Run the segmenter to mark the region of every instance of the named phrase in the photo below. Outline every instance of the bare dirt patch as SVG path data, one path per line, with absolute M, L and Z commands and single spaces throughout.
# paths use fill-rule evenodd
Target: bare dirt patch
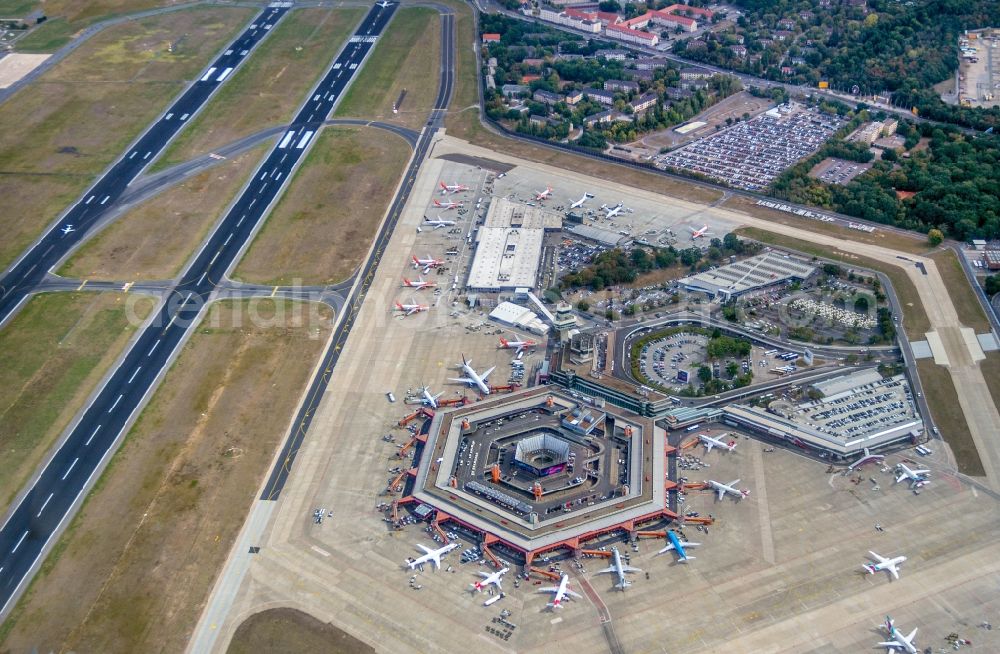
M 376 128 L 336 128 L 325 128 L 302 166 L 234 272 L 234 277 L 250 282 L 279 285 L 295 284 L 327 284 L 341 281 L 353 274 L 367 252 L 411 153 L 410 148 L 400 137 Z
M 181 268 L 204 239 L 205 234 L 231 202 L 271 146 L 264 144 L 195 176 L 141 204 L 122 216 L 83 245 L 59 271 L 62 276 L 83 279 L 135 281 L 139 279 L 170 279 L 179 274 Z
M 238 627 L 227 650 L 227 654 L 256 654 L 260 652 L 281 652 L 285 654 L 312 654 L 319 651 L 328 654 L 362 654 L 376 651 L 372 647 L 331 624 L 322 622 L 303 612 L 287 607 L 260 612 L 250 617 Z
M 767 110 L 774 103 L 767 99 L 755 97 L 746 92 L 741 92 L 724 99 L 686 122 L 701 121 L 707 125 L 687 134 L 680 134 L 674 131 L 677 125 L 664 130 L 660 130 L 647 135 L 637 142 L 647 147 L 658 150 L 665 147 L 675 148 L 697 139 L 715 133 L 717 124 L 723 127 L 727 126 L 726 120 L 743 120 L 744 116 L 753 117 Z
M 280 308 L 286 315 L 261 325 L 252 324 L 247 303 L 220 303 L 213 306 L 178 358 L 99 483 L 7 622 L 2 633 L 4 651 L 57 651 L 120 652 L 183 651 L 215 579 L 237 535 L 318 356 L 329 333 L 329 312 L 323 309 L 323 319 L 299 325 L 290 315 L 294 307 L 310 312 L 306 304 L 259 302 L 257 315 L 270 316 Z

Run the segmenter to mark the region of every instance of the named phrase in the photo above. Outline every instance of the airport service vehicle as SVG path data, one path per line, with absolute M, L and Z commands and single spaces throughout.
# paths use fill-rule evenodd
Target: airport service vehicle
M 874 564 L 870 563 L 861 566 L 870 574 L 874 574 L 879 571 L 884 570 L 888 570 L 897 581 L 899 578 L 898 566 L 908 559 L 904 556 L 898 556 L 890 559 L 882 556 L 870 550 L 869 552 L 870 557 L 878 562 Z
M 416 281 L 414 281 L 404 277 L 402 286 L 419 290 L 436 286 L 434 282 L 425 281 L 419 276 Z
M 736 488 L 735 485 L 741 480 L 737 479 L 727 484 L 711 480 L 705 482 L 718 494 L 718 500 L 722 500 L 726 494 L 731 494 L 735 496 L 737 501 L 748 496 L 750 494 L 749 490 L 741 490 Z
M 480 571 L 476 574 L 482 575 L 483 579 L 472 584 L 470 584 L 476 591 L 481 592 L 486 587 L 492 584 L 496 586 L 498 590 L 502 590 L 501 584 L 503 575 L 510 570 L 506 567 L 493 573 L 488 573 Z
M 459 184 L 449 185 L 442 181 L 441 180 L 440 185 L 442 195 L 447 194 L 452 194 L 470 190 L 468 186 L 463 185 Z
M 430 226 L 435 230 L 442 227 L 453 226 L 456 224 L 455 221 L 448 220 L 444 220 L 439 217 L 433 220 L 425 216 L 424 221 L 426 226 Z
M 736 447 L 736 441 L 730 441 L 727 443 L 713 437 L 699 433 L 698 437 L 706 449 L 706 453 L 710 452 L 713 448 L 718 447 L 723 450 L 728 451 L 733 451 Z
M 558 587 L 547 587 L 539 588 L 537 592 L 555 593 L 552 602 L 548 603 L 547 607 L 555 609 L 562 607 L 562 601 L 567 598 L 572 599 L 581 599 L 581 596 L 568 588 L 568 575 L 562 574 Z
M 608 568 L 598 571 L 598 574 L 611 573 L 616 574 L 618 580 L 614 587 L 623 591 L 632 583 L 625 577 L 625 573 L 641 572 L 641 569 L 632 567 L 622 562 L 618 548 L 612 548 L 613 556 L 613 563 Z
M 580 199 L 574 202 L 570 205 L 570 209 L 575 209 L 581 207 L 588 199 L 592 199 L 594 196 L 589 193 L 585 193 Z
M 685 563 L 696 558 L 686 553 L 686 548 L 700 546 L 700 543 L 682 541 L 673 530 L 667 530 L 667 539 L 670 541 L 668 545 L 658 552 L 658 555 L 672 550 L 677 553 L 678 563 Z
M 930 483 L 926 476 L 930 474 L 930 470 L 924 469 L 912 470 L 904 463 L 900 462 L 896 468 L 897 476 L 894 483 L 899 483 L 905 479 L 909 481 L 910 488 L 919 488 Z
M 467 377 L 459 378 L 448 378 L 451 381 L 468 384 L 471 387 L 477 387 L 484 396 L 490 394 L 490 388 L 487 382 L 488 376 L 495 370 L 495 366 L 490 368 L 484 373 L 480 375 L 472 366 L 472 362 L 465 359 L 463 353 L 461 368 Z
M 887 651 L 899 651 L 908 654 L 918 654 L 918 649 L 913 641 L 918 629 L 916 628 L 908 635 L 904 636 L 899 630 L 895 628 L 894 623 L 891 617 L 886 616 L 885 627 L 891 640 L 878 643 L 877 647 L 884 647 Z
M 519 354 L 526 349 L 535 347 L 537 343 L 530 340 L 507 340 L 501 337 L 500 339 L 500 349 L 516 349 L 516 353 Z
M 440 569 L 441 565 L 441 557 L 459 546 L 457 543 L 451 543 L 435 550 L 420 544 L 416 546 L 425 552 L 425 554 L 407 563 L 410 569 L 414 569 L 426 562 L 431 561 L 434 563 L 435 569 Z
M 405 316 L 409 316 L 415 313 L 423 312 L 428 310 L 429 306 L 415 303 L 403 304 L 396 302 L 395 305 L 396 310 L 403 312 Z

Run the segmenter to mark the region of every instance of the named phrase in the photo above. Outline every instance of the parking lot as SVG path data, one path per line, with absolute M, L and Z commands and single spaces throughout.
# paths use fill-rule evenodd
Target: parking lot
M 755 191 L 766 187 L 787 168 L 800 159 L 814 153 L 844 123 L 841 119 L 795 104 L 779 106 L 763 114 L 656 158 L 655 162 L 662 167 L 685 169 L 712 177 L 740 189 Z
M 870 169 L 872 165 L 871 163 L 860 163 L 834 158 L 827 158 L 820 162 L 808 175 L 826 183 L 833 184 L 846 184 L 854 178 Z

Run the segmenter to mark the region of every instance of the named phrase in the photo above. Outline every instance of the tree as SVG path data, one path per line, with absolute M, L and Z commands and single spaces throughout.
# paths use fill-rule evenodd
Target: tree
M 730 378 L 734 378 L 738 374 L 739 370 L 739 365 L 735 361 L 731 361 L 727 364 L 726 369 L 727 374 Z
M 854 304 L 854 308 L 855 312 L 860 313 L 867 313 L 869 309 L 869 302 L 867 297 L 862 295 L 857 297 Z
M 704 383 L 708 383 L 712 378 L 712 370 L 707 366 L 703 365 L 699 367 L 697 374 L 698 378 Z
M 933 247 L 939 246 L 943 242 L 944 236 L 942 232 L 939 229 L 933 228 L 928 231 L 927 235 L 929 244 Z
M 991 296 L 997 293 L 1000 293 L 1000 274 L 994 274 L 986 277 L 983 284 L 983 287 L 987 295 Z
M 587 312 L 590 308 L 590 304 L 585 300 L 581 299 L 577 304 L 577 309 L 582 312 Z

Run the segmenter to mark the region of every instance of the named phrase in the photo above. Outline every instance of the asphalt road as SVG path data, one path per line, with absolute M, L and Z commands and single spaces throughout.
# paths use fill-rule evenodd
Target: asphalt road
M 283 136 L 203 246 L 177 286 L 143 330 L 43 470 L 35 484 L 27 491 L 0 530 L 0 615 L 4 615 L 36 569 L 68 517 L 70 517 L 161 377 L 218 283 L 236 260 L 298 163 L 335 104 L 399 5 L 384 7 L 374 5 Z
M 264 10 L 247 28 L 175 102 L 93 186 L 6 273 L 0 281 L 0 326 L 4 323 L 51 267 L 84 238 L 89 230 L 125 191 L 127 187 L 162 150 L 184 125 L 206 102 L 289 9 L 283 7 L 271 7 Z M 65 226 L 72 226 L 73 231 L 63 232 Z

